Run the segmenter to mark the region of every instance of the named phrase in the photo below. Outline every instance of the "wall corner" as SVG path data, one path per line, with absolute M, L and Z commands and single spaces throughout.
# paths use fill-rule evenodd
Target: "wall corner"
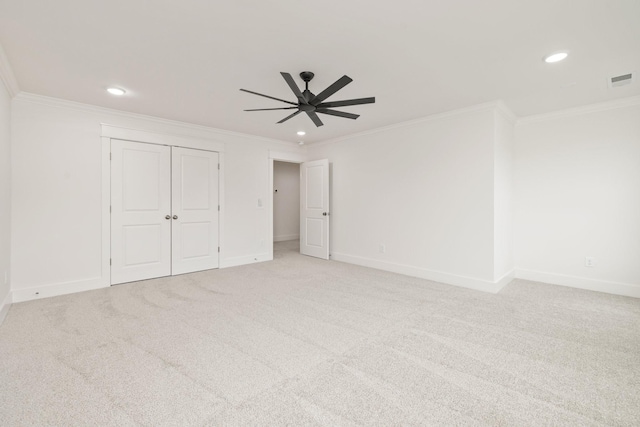
M 8 92 L 11 98 L 15 97 L 20 91 L 17 81 L 13 73 L 12 69 L 5 52 L 3 47 L 0 43 L 0 80 L 4 85 Z

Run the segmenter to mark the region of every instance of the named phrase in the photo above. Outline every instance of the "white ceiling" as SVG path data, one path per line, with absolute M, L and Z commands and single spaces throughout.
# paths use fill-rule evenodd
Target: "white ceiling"
M 0 0 L 0 39 L 22 91 L 288 141 L 300 140 L 294 132 L 305 129 L 307 142 L 325 140 L 501 98 L 519 117 L 640 94 L 640 82 L 612 90 L 607 87 L 607 77 L 640 70 L 640 1 L 636 0 L 406 0 L 384 1 L 358 0 L 244 0 L 222 1 L 200 0 Z M 281 98 L 296 100 L 278 72 L 290 72 L 302 87 L 298 74 L 307 69 L 317 74 L 309 88 L 316 94 L 345 73 L 355 80 L 328 100 L 376 96 L 376 104 L 339 108 L 362 116 L 356 121 L 322 115 L 325 126 L 318 128 L 302 114 L 283 124 L 276 124 L 289 111 L 243 112 L 247 108 L 283 107 L 288 105 L 238 91 L 243 88 Z M 551 65 L 543 63 L 542 56 L 564 48 L 572 52 L 566 61 Z M 111 84 L 128 90 L 128 97 L 115 98 L 103 90 Z

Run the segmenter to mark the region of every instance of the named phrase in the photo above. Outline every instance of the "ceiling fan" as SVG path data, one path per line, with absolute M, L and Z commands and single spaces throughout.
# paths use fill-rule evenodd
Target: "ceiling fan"
M 315 96 L 308 88 L 309 81 L 313 79 L 315 73 L 308 71 L 303 71 L 299 75 L 305 83 L 305 90 L 301 92 L 299 88 L 289 73 L 282 72 L 280 73 L 297 98 L 297 103 L 266 95 L 244 89 L 240 89 L 241 91 L 294 105 L 291 107 L 256 109 L 249 109 L 244 111 L 290 110 L 296 109 L 299 110 L 276 123 L 282 123 L 303 112 L 305 112 L 317 127 L 324 125 L 318 116 L 317 113 L 352 119 L 357 119 L 360 115 L 335 110 L 331 108 L 364 104 L 375 103 L 375 97 L 362 98 L 338 101 L 323 102 L 328 98 L 354 80 L 345 75 L 332 84 L 323 91 Z

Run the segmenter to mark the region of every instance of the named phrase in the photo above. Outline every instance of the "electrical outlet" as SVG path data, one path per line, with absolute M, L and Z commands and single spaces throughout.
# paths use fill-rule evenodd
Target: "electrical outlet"
M 379 252 L 384 254 L 385 252 L 386 254 L 386 245 L 382 244 L 380 244 L 379 247 Z
M 585 257 L 585 266 L 588 267 L 594 267 L 595 265 L 595 258 L 591 257 Z

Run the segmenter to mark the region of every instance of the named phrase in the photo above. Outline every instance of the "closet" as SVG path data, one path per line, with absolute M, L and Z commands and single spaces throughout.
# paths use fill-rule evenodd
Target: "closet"
M 217 152 L 195 149 L 111 139 L 111 246 L 111 284 L 115 284 L 217 268 L 219 247 L 219 158 Z

